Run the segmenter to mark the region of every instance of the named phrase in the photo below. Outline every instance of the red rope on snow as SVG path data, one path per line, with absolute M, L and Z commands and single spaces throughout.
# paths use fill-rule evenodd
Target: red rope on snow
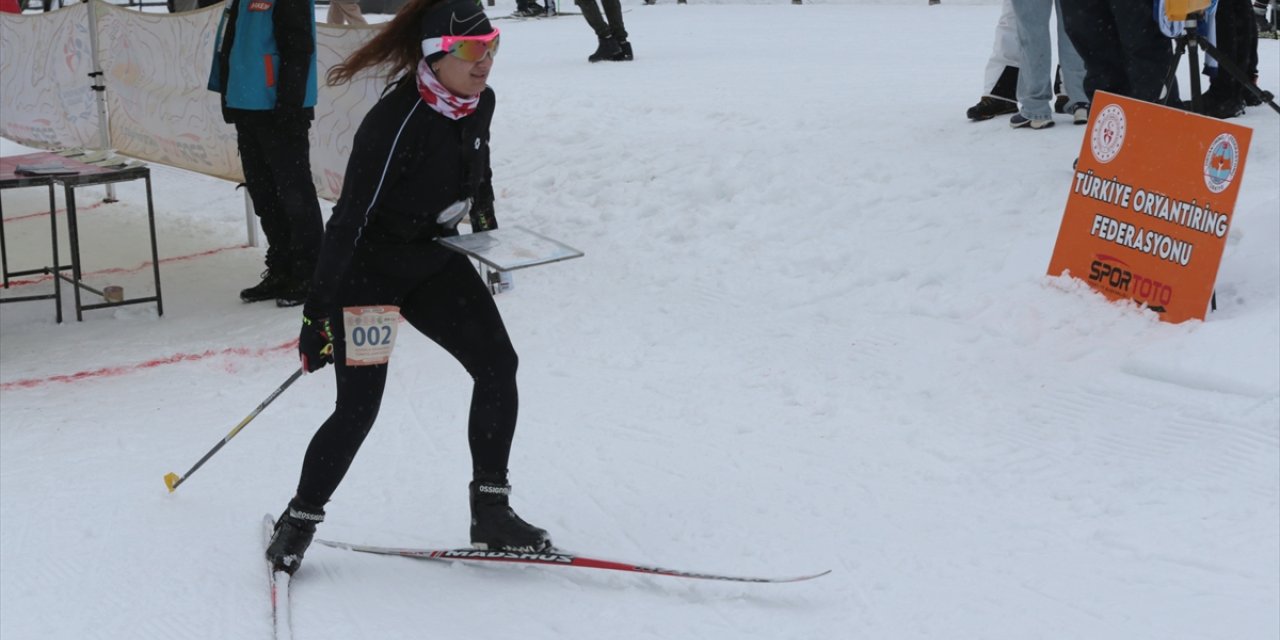
M 250 245 L 238 245 L 214 249 L 198 253 L 161 259 L 160 264 L 185 261 L 212 255 L 226 251 L 246 248 Z M 137 272 L 151 267 L 151 261 L 144 261 L 137 266 L 130 268 L 110 268 L 82 274 L 82 278 L 107 274 L 123 274 Z M 10 288 L 38 284 L 49 281 L 53 276 L 46 274 L 32 279 L 16 279 L 9 282 Z
M 171 364 L 198 361 L 220 356 L 234 356 L 259 357 L 279 352 L 296 349 L 298 342 L 296 338 L 282 344 L 272 347 L 260 348 L 234 347 L 217 350 L 209 350 L 199 353 L 176 354 L 135 364 L 109 367 L 77 372 L 72 374 L 62 374 L 39 378 L 24 379 L 0 384 L 0 391 L 35 388 L 55 383 L 72 383 L 93 378 L 114 377 Z
M 33 218 L 37 218 L 49 215 L 49 211 L 41 211 L 33 213 L 4 218 L 5 224 Z M 86 206 L 77 207 L 77 216 L 81 212 L 91 210 L 108 203 L 104 201 L 100 201 Z M 66 208 L 55 209 L 55 213 L 60 213 L 65 214 Z

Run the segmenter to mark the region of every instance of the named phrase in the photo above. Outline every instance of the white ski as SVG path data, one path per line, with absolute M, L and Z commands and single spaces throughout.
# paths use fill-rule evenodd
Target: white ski
M 291 576 L 285 571 L 276 571 L 270 562 L 266 561 L 269 584 L 269 591 L 272 615 L 273 631 L 273 639 L 278 640 L 292 640 L 290 601 L 290 590 Z M 264 535 L 264 552 L 270 542 L 274 528 L 274 518 L 268 513 L 263 519 Z

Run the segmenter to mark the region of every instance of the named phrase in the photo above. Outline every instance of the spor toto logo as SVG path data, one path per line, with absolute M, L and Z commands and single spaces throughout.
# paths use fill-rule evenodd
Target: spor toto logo
M 1090 265 L 1088 279 L 1107 289 L 1144 304 L 1153 311 L 1164 313 L 1171 302 L 1175 292 L 1171 285 L 1155 280 L 1133 270 L 1132 266 L 1117 257 L 1099 253 L 1095 255 Z
M 1090 146 L 1092 154 L 1097 161 L 1104 164 L 1113 160 L 1118 154 L 1123 144 L 1126 130 L 1126 118 L 1123 110 L 1118 104 L 1111 104 L 1104 108 L 1096 119 L 1091 133 Z
M 1206 154 L 1203 167 L 1206 186 L 1212 193 L 1220 193 L 1228 188 L 1236 175 L 1239 162 L 1239 149 L 1238 144 L 1234 136 L 1228 133 L 1223 133 L 1215 138 Z

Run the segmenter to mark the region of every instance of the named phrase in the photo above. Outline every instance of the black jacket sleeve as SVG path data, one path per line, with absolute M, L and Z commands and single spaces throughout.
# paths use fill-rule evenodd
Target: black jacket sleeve
M 273 12 L 274 32 L 280 59 L 277 81 L 276 109 L 297 111 L 302 109 L 311 65 L 311 57 L 316 48 L 313 35 L 314 11 L 310 0 L 276 0 L 277 4 Z
M 485 231 L 497 229 L 498 225 L 496 220 L 494 203 L 495 199 L 492 184 L 492 173 L 489 167 L 486 154 L 484 178 L 476 194 L 470 213 L 471 226 L 473 232 Z
M 344 178 L 341 195 L 326 226 L 304 313 L 308 318 L 328 317 L 334 310 L 337 289 L 353 258 L 358 240 L 379 205 L 379 195 L 391 192 L 398 182 L 418 173 L 415 167 L 421 163 L 420 151 L 422 146 L 410 126 L 403 132 L 397 127 L 386 126 L 379 117 L 371 115 L 365 119 L 355 137 Z M 407 122 L 413 120 L 414 110 L 430 108 L 417 101 L 404 116 Z
M 491 88 L 486 87 L 481 97 L 481 102 L 474 117 L 481 118 L 482 122 L 477 123 L 482 132 L 483 144 L 477 153 L 471 170 L 479 178 L 473 190 L 474 201 L 470 214 L 471 227 L 473 232 L 493 230 L 498 228 L 495 213 L 495 198 L 493 189 L 489 147 L 489 134 L 491 122 L 496 103 L 496 96 Z

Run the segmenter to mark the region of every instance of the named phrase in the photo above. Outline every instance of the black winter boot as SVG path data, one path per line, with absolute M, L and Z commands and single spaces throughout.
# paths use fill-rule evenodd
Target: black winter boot
M 275 524 L 275 529 L 266 552 L 266 557 L 276 571 L 284 571 L 291 575 L 299 568 L 303 557 L 314 536 L 317 524 L 323 521 L 324 517 L 323 509 L 308 505 L 295 497 Z
M 1243 91 L 1233 79 L 1226 78 L 1216 80 L 1202 96 L 1203 115 L 1221 119 L 1226 119 L 1245 115 L 1245 105 L 1241 95 Z
M 599 38 L 598 49 L 588 57 L 589 62 L 593 63 L 601 61 L 607 61 L 614 60 L 616 56 L 622 53 L 622 49 L 614 38 L 610 37 Z
M 287 278 L 285 283 L 277 294 L 276 299 L 276 305 L 279 307 L 291 307 L 303 304 L 309 295 L 310 279 L 303 279 Z
M 510 485 L 503 481 L 477 480 L 470 484 L 471 525 L 470 532 L 472 546 L 479 549 L 519 552 L 539 552 L 549 550 L 552 546 L 547 532 L 522 520 L 509 506 Z
M 619 41 L 618 45 L 620 49 L 620 53 L 612 58 L 613 61 L 632 61 L 634 58 L 632 47 L 630 43 L 626 41 Z
M 989 96 L 983 96 L 977 104 L 967 110 L 966 116 L 973 121 L 984 121 L 995 117 L 1001 115 L 1009 114 L 1018 112 L 1018 106 L 1016 102 L 997 98 Z
M 261 273 L 261 282 L 251 287 L 241 290 L 240 295 L 243 302 L 252 303 L 277 298 L 292 284 L 293 279 L 281 270 L 273 270 L 269 268 Z

